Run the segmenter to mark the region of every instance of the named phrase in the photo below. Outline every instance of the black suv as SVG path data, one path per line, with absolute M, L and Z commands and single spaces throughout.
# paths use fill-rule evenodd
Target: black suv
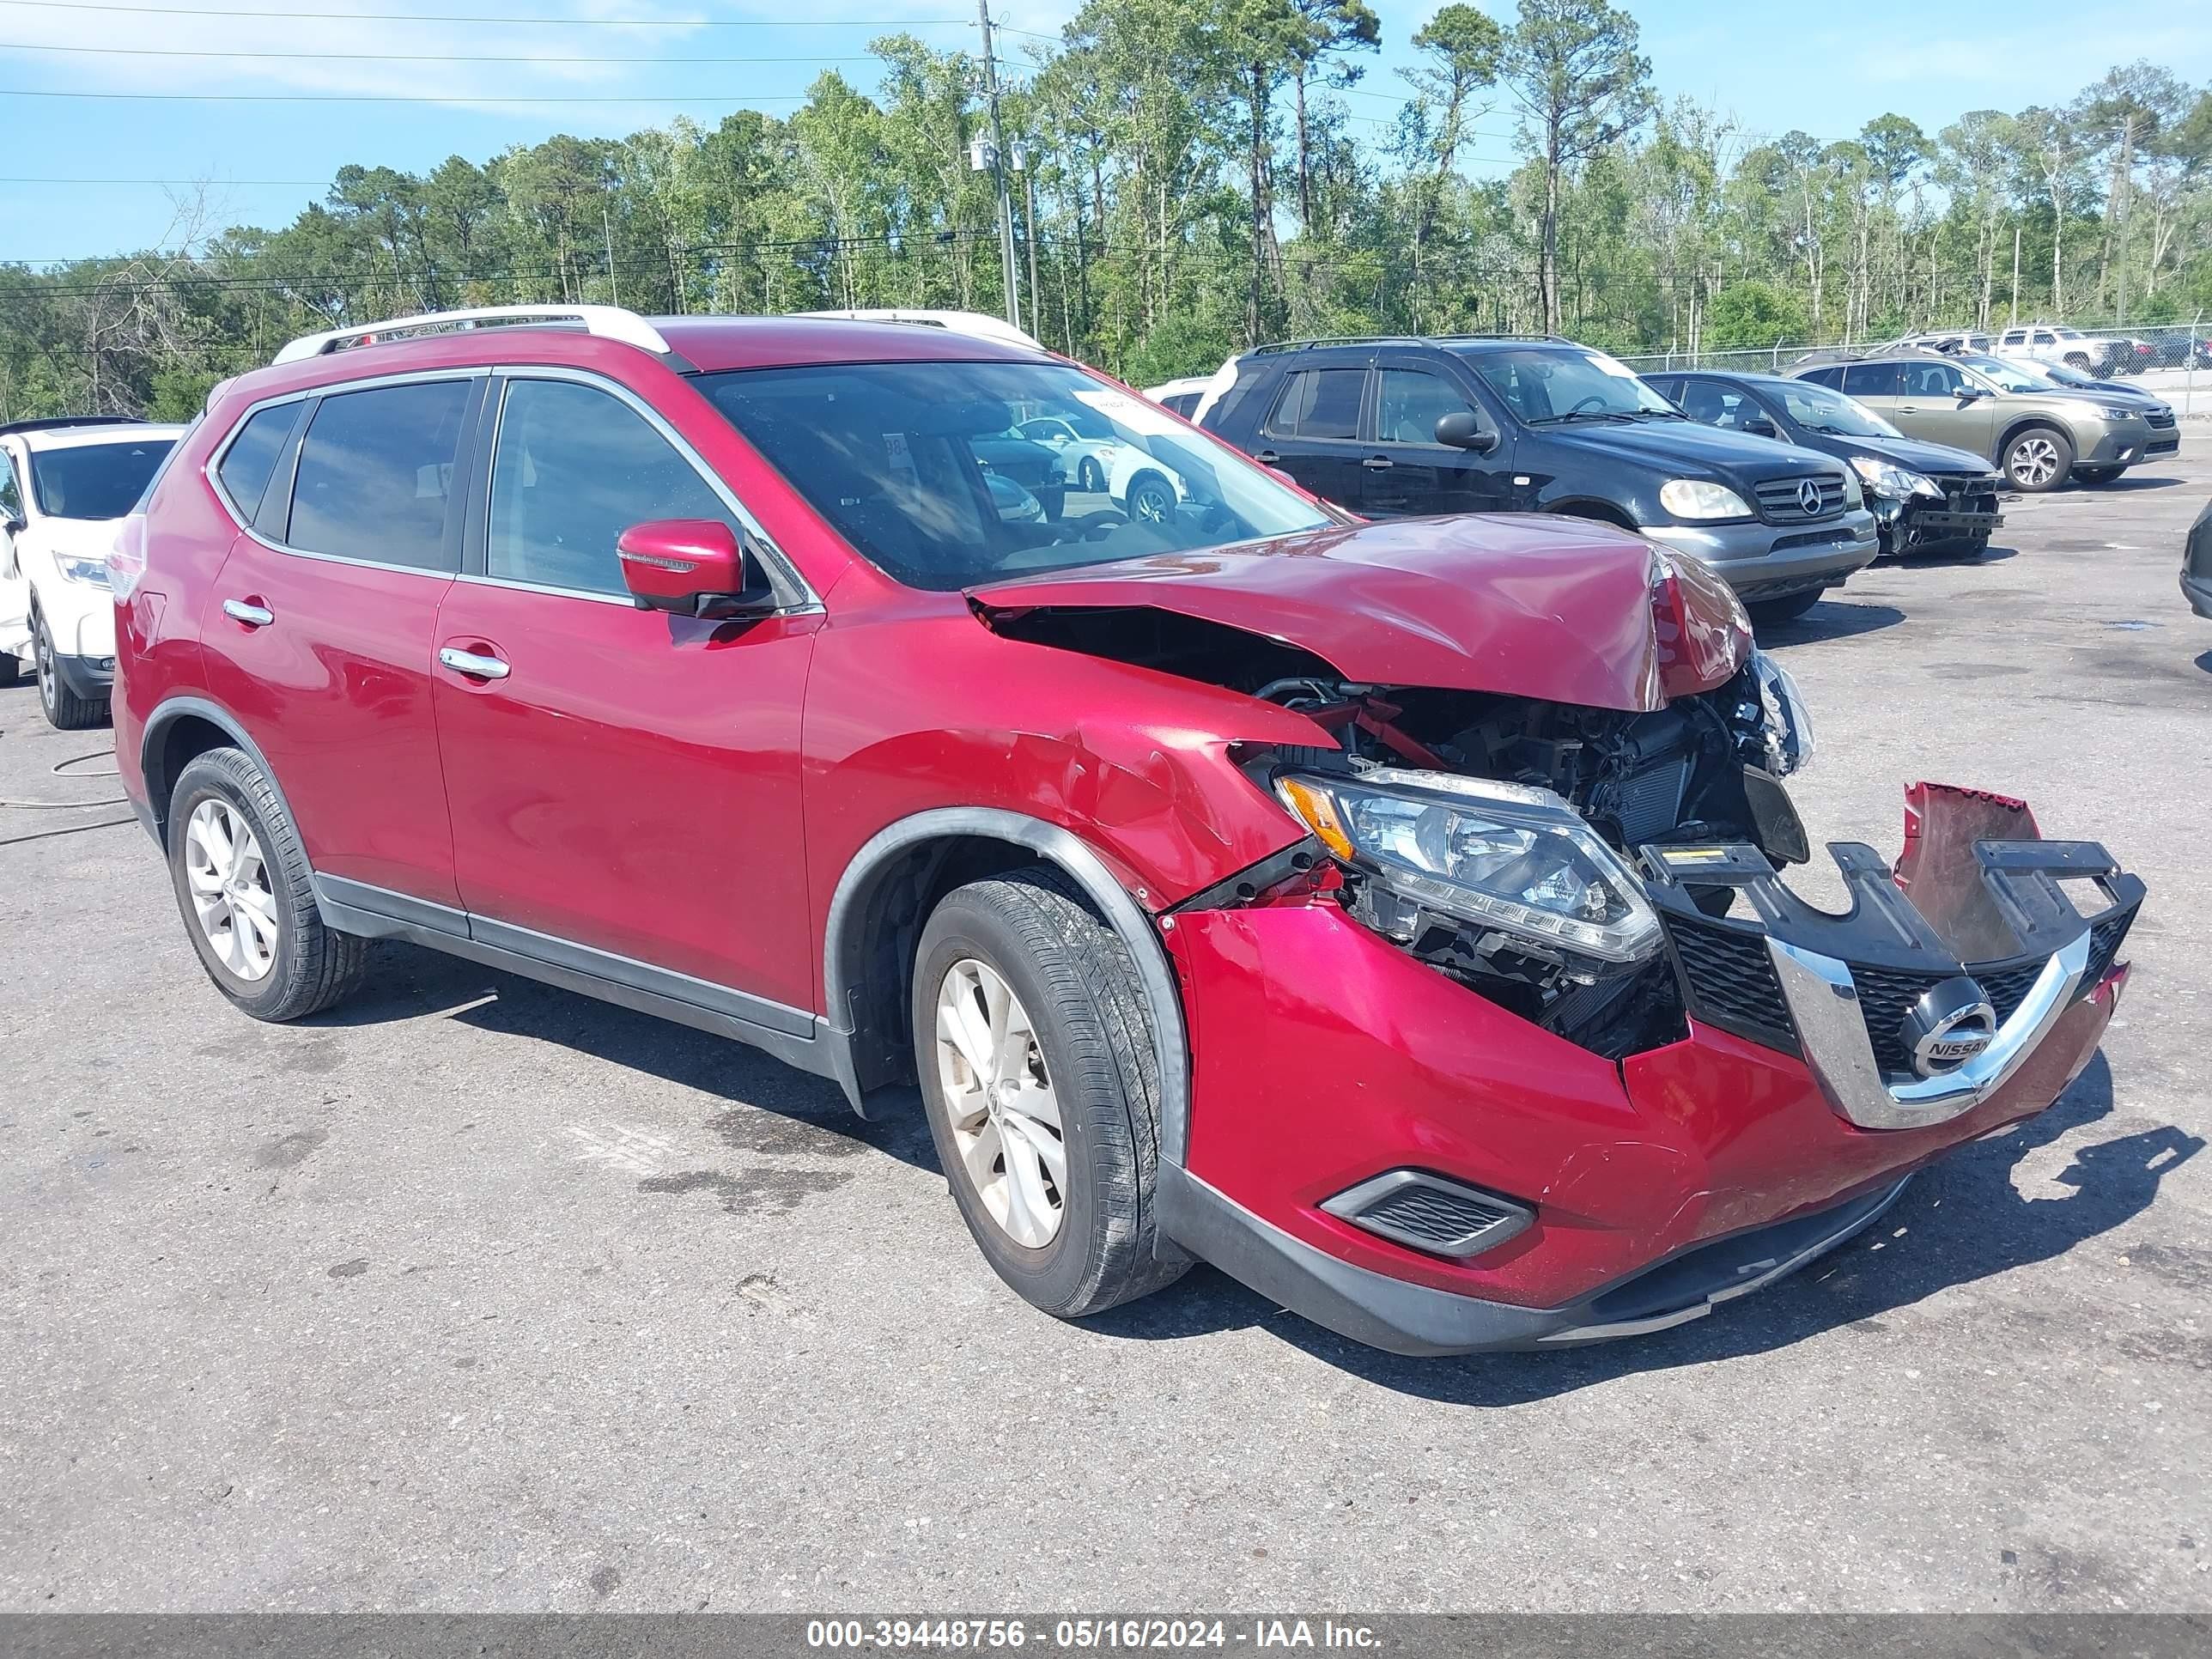
M 1510 511 L 1549 512 L 1614 523 L 1710 562 L 1762 623 L 1790 620 L 1877 555 L 1875 531 L 1854 477 L 1829 456 L 1694 423 L 1616 359 L 1559 337 L 1456 337 L 1318 341 L 1260 348 L 1235 361 L 1235 384 L 1200 410 L 1200 423 L 1322 496 L 1368 517 Z
M 1857 473 L 1886 556 L 1949 548 L 1973 554 L 1986 546 L 1994 530 L 2004 522 L 1999 509 L 2001 478 L 1979 453 L 1907 438 L 1889 422 L 1836 389 L 1810 381 L 1756 373 L 1686 371 L 1650 374 L 1647 381 L 1695 419 L 1710 426 L 1782 441 L 1836 457 Z

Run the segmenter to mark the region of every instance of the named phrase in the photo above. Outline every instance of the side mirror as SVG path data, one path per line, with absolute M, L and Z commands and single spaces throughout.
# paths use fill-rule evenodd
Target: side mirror
M 1984 388 L 1970 385 L 1962 385 L 1957 391 L 1957 398 L 1962 404 L 1973 402 L 1991 395 Z
M 22 534 L 27 528 L 27 520 L 19 515 L 11 515 L 0 524 L 0 529 L 11 538 Z
M 1749 434 L 1771 439 L 1779 438 L 1780 433 L 1773 422 L 1763 416 L 1756 416 L 1747 421 L 1741 428 Z
M 1474 411 L 1462 410 L 1451 412 L 1438 418 L 1434 429 L 1435 441 L 1442 445 L 1476 453 L 1487 453 L 1497 447 L 1498 440 L 1495 432 L 1482 428 Z
M 617 548 L 626 586 L 638 608 L 714 619 L 766 615 L 776 610 L 775 596 L 757 559 L 727 524 L 713 520 L 668 520 L 638 524 L 621 532 Z

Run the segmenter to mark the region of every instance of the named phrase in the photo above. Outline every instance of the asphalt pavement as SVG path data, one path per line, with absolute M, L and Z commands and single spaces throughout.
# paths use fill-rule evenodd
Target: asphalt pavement
M 0 906 L 13 941 L 0 998 L 0 1610 L 834 1609 L 882 1613 L 1146 1609 L 2212 1609 L 2212 1109 L 2206 1085 L 2212 1045 L 2212 625 L 2190 615 L 2175 585 L 2182 532 L 2212 489 L 2212 430 L 2188 426 L 2182 458 L 2108 488 L 2009 502 L 1996 547 L 1979 561 L 1877 566 L 1769 642 L 1797 674 L 1818 720 L 1819 757 L 1792 787 L 1815 837 L 1898 845 L 1903 783 L 1933 777 L 2026 796 L 2050 836 L 2101 838 L 2149 884 L 2130 992 L 2100 1056 L 2051 1112 L 1924 1176 L 1873 1234 L 1784 1284 L 1672 1333 L 1580 1352 L 1414 1362 L 1359 1349 L 1206 1272 L 1085 1327 L 1056 1324 L 1000 1288 L 966 1237 L 918 1120 L 862 1125 L 829 1085 L 702 1035 L 406 946 L 384 945 L 365 994 L 306 1025 L 256 1025 L 217 997 L 190 951 L 155 849 L 110 799 L 105 732 L 52 733 L 23 687 L 0 694 Z

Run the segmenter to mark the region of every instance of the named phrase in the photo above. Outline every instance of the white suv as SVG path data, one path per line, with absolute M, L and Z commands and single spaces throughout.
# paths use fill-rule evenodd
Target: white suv
M 2114 354 L 2113 341 L 2090 336 L 2064 325 L 2038 324 L 2004 330 L 1993 350 L 1996 356 L 2033 362 L 2064 364 L 2083 373 L 2100 374 L 2107 368 Z
M 35 668 L 45 718 L 58 728 L 76 730 L 106 720 L 116 650 L 107 560 L 119 520 L 129 514 L 185 428 L 114 417 L 74 417 L 0 425 L 0 679 L 12 682 L 22 664 Z

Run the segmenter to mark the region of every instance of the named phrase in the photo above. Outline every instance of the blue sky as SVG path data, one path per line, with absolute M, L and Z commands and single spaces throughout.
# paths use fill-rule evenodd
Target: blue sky
M 284 222 L 345 162 L 427 168 L 455 152 L 477 160 L 556 131 L 616 136 L 687 112 L 706 122 L 747 104 L 782 114 L 830 61 L 866 87 L 875 79 L 865 42 L 899 25 L 945 48 L 973 48 L 972 0 L 817 0 L 805 26 L 778 21 L 791 8 L 704 0 L 0 0 L 0 77 L 11 137 L 0 173 L 9 179 L 208 181 L 209 225 Z M 2127 8 L 2056 0 L 1859 0 L 1844 6 L 1629 0 L 1662 95 L 1688 94 L 1732 114 L 1748 137 L 1800 127 L 1832 139 L 1892 109 L 1933 130 L 1967 109 L 2063 101 L 2115 63 L 2148 57 L 2198 85 L 2212 80 L 2212 0 L 2160 0 Z M 167 243 L 192 191 L 164 184 L 0 184 L 0 260 L 43 261 Z M 1410 39 L 1437 6 L 1376 0 L 1387 44 L 1348 106 L 1371 122 L 1390 115 Z M 1502 94 L 1475 143 L 1477 172 L 1511 165 L 1511 107 Z M 1052 33 L 1075 9 L 1069 0 L 1003 0 L 999 20 L 1012 27 Z M 301 12 L 497 16 L 496 23 L 395 22 Z M 44 95 L 60 93 L 252 94 L 251 102 Z M 466 101 L 437 105 L 332 101 L 337 94 L 434 95 Z M 609 19 L 716 19 L 747 27 L 601 26 Z M 466 62 L 469 54 L 532 58 L 529 64 Z M 264 18 L 210 15 L 215 7 L 284 14 Z

